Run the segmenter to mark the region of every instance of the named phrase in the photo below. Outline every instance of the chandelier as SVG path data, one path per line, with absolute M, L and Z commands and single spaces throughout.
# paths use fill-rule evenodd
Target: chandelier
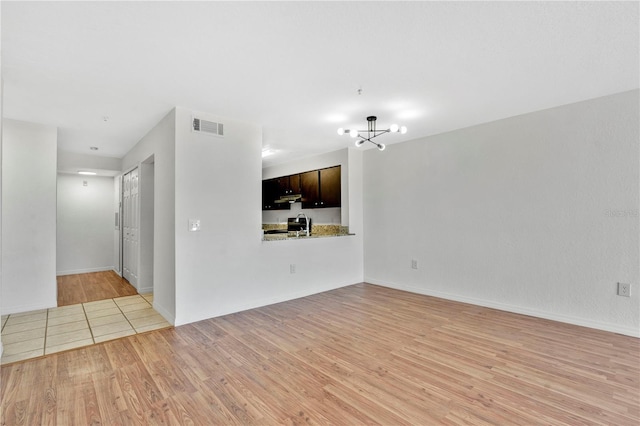
M 336 131 L 340 135 L 348 134 L 353 138 L 359 138 L 354 144 L 359 147 L 366 142 L 369 142 L 377 146 L 377 147 L 381 152 L 387 147 L 383 144 L 371 140 L 383 134 L 393 132 L 398 132 L 404 135 L 408 129 L 404 126 L 399 126 L 396 124 L 392 124 L 388 129 L 382 130 L 376 130 L 376 124 L 377 116 L 368 116 L 367 118 L 368 125 L 368 129 L 366 130 L 346 129 L 340 128 Z M 364 136 L 365 132 L 367 136 Z

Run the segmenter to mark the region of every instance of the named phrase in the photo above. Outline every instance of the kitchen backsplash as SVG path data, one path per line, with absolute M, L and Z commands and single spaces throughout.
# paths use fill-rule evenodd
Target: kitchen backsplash
M 262 214 L 262 222 L 272 224 L 286 224 L 289 217 L 295 217 L 299 213 L 305 213 L 308 217 L 312 218 L 312 223 L 325 224 L 332 224 L 339 225 L 342 223 L 341 218 L 341 208 L 309 209 L 301 209 L 301 203 L 295 203 L 291 205 L 291 210 L 263 211 Z
M 348 227 L 346 226 L 326 224 L 327 225 L 320 224 L 316 225 L 312 221 L 311 232 L 312 235 L 348 235 Z M 262 229 L 266 231 L 271 230 L 287 230 L 287 223 L 283 224 L 263 224 Z

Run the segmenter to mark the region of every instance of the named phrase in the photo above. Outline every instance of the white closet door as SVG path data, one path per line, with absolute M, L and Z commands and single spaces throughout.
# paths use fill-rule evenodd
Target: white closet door
M 138 279 L 139 234 L 139 205 L 138 176 L 138 170 L 137 168 L 124 175 L 123 182 L 123 267 L 123 276 L 137 289 Z

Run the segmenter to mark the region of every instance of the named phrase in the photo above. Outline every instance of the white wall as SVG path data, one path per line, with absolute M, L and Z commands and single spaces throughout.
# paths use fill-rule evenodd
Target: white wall
M 57 290 L 56 281 L 56 170 L 57 128 L 19 121 L 3 119 L 2 140 L 2 279 L 0 313 L 5 314 L 55 307 Z
M 635 90 L 615 95 L 524 115 L 388 147 L 382 156 L 378 151 L 366 151 L 364 165 L 365 280 L 373 283 L 636 336 L 640 336 L 639 237 L 638 209 L 639 205 L 639 92 Z M 631 283 L 632 297 L 616 296 L 617 281 Z M 411 259 L 418 260 L 418 270 L 410 269 Z
M 177 325 L 316 293 L 362 281 L 363 268 L 362 249 L 362 235 L 334 238 L 271 242 L 262 242 L 261 219 L 261 130 L 258 126 L 200 113 L 199 118 L 225 123 L 225 138 L 219 138 L 191 132 L 191 111 L 177 106 L 123 158 L 123 170 L 128 170 L 148 158 L 154 156 L 154 307 L 171 322 Z M 348 184 L 349 191 L 343 194 L 356 208 L 346 209 L 350 225 L 362 230 L 362 183 L 360 178 L 354 178 L 354 183 Z M 345 179 L 361 176 L 362 158 L 349 159 L 344 153 Z M 200 219 L 201 232 L 189 232 L 188 219 Z M 297 264 L 297 274 L 290 274 L 290 263 Z
M 57 169 L 59 173 L 76 173 L 80 170 L 91 171 L 97 172 L 100 176 L 116 176 L 122 167 L 122 159 L 88 154 L 83 154 L 60 151 L 57 153 L 58 159 Z
M 154 181 L 154 162 L 153 157 L 140 164 L 139 170 L 139 186 L 140 224 L 139 235 L 140 257 L 140 266 L 137 290 L 140 294 L 152 292 L 154 279 L 153 271 L 154 267 L 153 263 L 154 257 L 154 194 L 155 190 Z
M 154 308 L 173 324 L 175 319 L 175 201 L 175 109 L 169 112 L 161 121 L 142 138 L 139 142 L 123 159 L 123 171 L 128 170 L 153 156 L 154 163 L 153 230 L 153 280 Z M 141 178 L 140 187 L 144 186 L 145 182 Z
M 113 196 L 114 179 L 110 177 L 93 176 L 59 173 L 57 180 L 57 275 L 64 275 L 109 270 L 114 268 L 113 237 L 113 231 L 115 227 Z
M 3 80 L 0 72 L 0 165 L 2 164 L 3 138 L 2 136 L 3 132 L 3 122 L 2 118 L 3 116 L 2 112 L 3 102 Z M 1 297 L 2 281 L 3 277 L 2 272 L 2 221 L 0 215 L 0 295 Z M 2 210 L 2 174 L 0 169 L 0 213 Z M 0 334 L 0 358 L 3 353 L 3 345 Z M 1 64 L 1 54 L 0 56 L 0 66 Z
M 261 230 L 261 147 L 262 143 L 261 130 L 258 126 L 200 113 L 200 118 L 225 123 L 225 138 L 219 138 L 190 132 L 191 111 L 176 107 L 176 320 L 177 325 L 303 296 L 362 281 L 362 236 L 289 241 L 263 242 Z M 201 232 L 188 232 L 188 219 L 201 219 Z M 297 272 L 291 275 L 289 267 L 292 263 L 297 265 Z

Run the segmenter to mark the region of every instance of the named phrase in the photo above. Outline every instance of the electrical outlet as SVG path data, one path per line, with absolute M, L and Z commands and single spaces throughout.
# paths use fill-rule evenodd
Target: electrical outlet
M 418 261 L 416 259 L 412 259 L 411 262 L 411 268 L 414 269 L 418 269 Z
M 630 297 L 630 284 L 626 283 L 622 283 L 618 282 L 617 293 L 617 295 L 626 297 Z
M 296 264 L 290 264 L 290 274 L 295 274 L 296 272 Z

